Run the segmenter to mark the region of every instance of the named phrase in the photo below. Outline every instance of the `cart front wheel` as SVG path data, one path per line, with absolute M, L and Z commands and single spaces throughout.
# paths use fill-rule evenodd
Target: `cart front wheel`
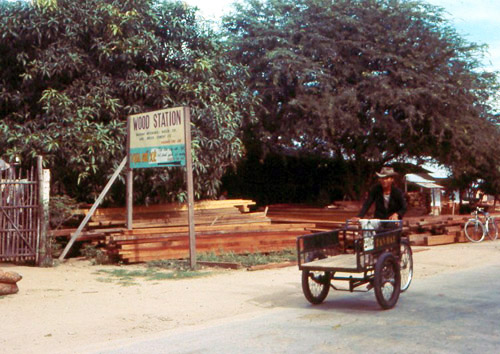
M 401 288 L 400 289 L 401 284 L 400 267 L 395 257 L 390 253 L 383 253 L 378 259 L 375 267 L 374 286 L 375 295 L 378 303 L 384 309 L 389 309 L 394 307 L 398 300 L 400 294 Z
M 401 285 L 401 293 L 408 289 L 412 280 L 413 276 L 413 267 L 412 252 L 411 248 L 409 244 L 406 240 L 402 240 L 400 248 L 400 263 Z
M 330 288 L 331 274 L 330 272 L 318 271 L 302 270 L 302 286 L 303 292 L 306 298 L 310 303 L 314 304 L 318 304 L 322 303 L 327 296 Z

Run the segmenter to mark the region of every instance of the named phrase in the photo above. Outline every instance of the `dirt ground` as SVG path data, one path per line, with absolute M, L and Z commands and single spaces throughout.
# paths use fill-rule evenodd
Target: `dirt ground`
M 151 280 L 137 278 L 125 283 L 101 270 L 143 270 L 146 266 L 93 266 L 87 260 L 73 259 L 51 269 L 0 264 L 0 269 L 19 272 L 24 278 L 18 283 L 20 290 L 18 294 L 0 297 L 0 347 L 2 353 L 81 353 L 108 345 L 112 341 L 134 339 L 177 328 L 208 323 L 239 315 L 245 315 L 271 308 L 283 306 L 290 300 L 303 297 L 300 282 L 300 274 L 296 266 L 258 271 L 236 270 L 214 270 L 204 277 L 175 280 Z M 428 247 L 414 247 L 414 281 L 439 273 L 499 263 L 500 240 L 475 244 L 467 243 Z

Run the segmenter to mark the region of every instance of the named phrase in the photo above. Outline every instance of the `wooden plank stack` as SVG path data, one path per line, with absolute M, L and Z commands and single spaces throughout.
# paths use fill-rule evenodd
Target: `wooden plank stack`
M 90 241 L 94 244 L 105 249 L 108 254 L 121 261 L 132 263 L 161 259 L 185 258 L 189 256 L 189 244 L 187 206 L 170 204 L 162 205 L 134 207 L 133 230 L 125 230 L 124 225 L 126 212 L 124 208 L 114 208 L 98 209 L 89 224 L 89 228 L 85 230 L 77 241 Z M 232 199 L 228 200 L 204 201 L 195 203 L 195 227 L 197 252 L 233 252 L 238 253 L 278 251 L 288 248 L 295 248 L 296 237 L 305 233 L 316 225 L 313 223 L 271 224 L 271 219 L 266 216 L 267 210 L 250 212 L 250 208 L 256 202 L 242 199 Z M 52 236 L 70 236 L 74 229 L 54 230 Z
M 195 212 L 195 221 L 197 225 L 231 223 L 244 223 L 249 221 L 253 222 L 262 221 L 269 222 L 264 213 L 251 213 L 252 219 L 241 213 L 248 213 L 250 207 L 256 203 L 252 201 L 241 199 L 233 199 L 231 200 L 222 200 L 204 201 L 196 202 L 194 206 Z M 133 228 L 139 228 L 177 226 L 187 225 L 187 206 L 179 204 L 162 204 L 164 205 L 136 206 L 133 209 Z M 126 208 L 98 208 L 77 241 L 88 241 L 104 239 L 106 235 L 122 230 L 125 226 L 126 212 Z M 52 230 L 48 233 L 52 237 L 63 237 L 70 238 L 72 234 L 76 231 L 76 228 L 66 228 L 64 229 Z M 75 211 L 75 215 L 85 216 L 89 209 L 80 209 Z M 256 220 L 260 217 L 263 220 Z
M 296 238 L 300 235 L 343 227 L 347 219 L 356 216 L 361 204 L 354 202 L 337 203 L 324 209 L 299 205 L 272 205 L 260 211 L 250 212 L 250 207 L 255 204 L 252 200 L 231 199 L 216 201 L 195 202 L 195 228 L 197 253 L 210 252 L 229 252 L 240 253 L 277 251 L 296 247 Z M 163 259 L 187 258 L 189 254 L 189 244 L 187 210 L 186 205 L 168 205 L 134 207 L 134 230 L 125 230 L 124 225 L 126 212 L 124 208 L 115 208 L 99 209 L 92 218 L 90 227 L 84 231 L 78 241 L 89 241 L 106 250 L 109 255 L 120 261 L 131 263 Z M 411 244 L 428 246 L 458 242 L 466 242 L 463 233 L 463 225 L 470 216 L 445 216 L 422 216 L 405 218 L 403 232 L 410 237 Z M 52 231 L 53 236 L 70 236 L 74 229 Z
M 307 233 L 307 229 L 315 224 L 275 224 L 277 225 L 259 223 L 259 224 L 224 225 L 214 226 L 199 226 L 195 228 L 196 236 L 196 253 L 213 252 L 217 254 L 223 252 L 245 253 L 278 251 L 289 248 L 295 248 L 297 236 Z M 129 263 L 142 262 L 159 259 L 166 259 L 187 258 L 189 254 L 189 240 L 187 227 L 175 227 L 171 228 L 122 230 L 122 232 L 109 235 L 106 239 L 109 252 L 118 256 L 121 260 Z
M 410 240 L 413 245 L 419 245 L 430 246 L 460 242 L 467 242 L 464 234 L 463 227 L 465 223 L 470 217 L 470 215 L 447 215 L 435 216 L 426 215 L 422 216 L 413 216 L 404 218 L 404 226 L 403 231 L 405 235 L 409 236 Z M 313 222 L 317 225 L 312 231 L 321 231 L 341 227 L 345 224 L 345 220 L 356 216 L 362 206 L 359 202 L 336 202 L 334 205 L 326 208 L 317 208 L 294 205 L 273 205 L 269 206 L 268 216 L 275 222 Z M 500 216 L 500 214 L 491 216 Z
M 229 200 L 222 200 L 202 201 L 195 203 L 194 208 L 196 224 L 235 223 L 246 222 L 246 217 L 241 215 L 248 212 L 250 207 L 256 203 L 254 201 L 241 199 L 233 199 Z M 186 204 L 164 204 L 162 205 L 141 206 L 133 208 L 133 213 L 134 227 L 155 227 L 164 225 L 175 226 L 185 225 L 188 215 L 188 209 Z M 96 210 L 89 223 L 89 227 L 103 227 L 122 226 L 125 224 L 126 212 L 125 208 L 105 208 Z M 262 217 L 266 216 L 262 213 Z
M 344 226 L 346 220 L 355 216 L 359 213 L 360 208 L 359 203 L 353 202 L 339 202 L 339 204 L 336 203 L 328 207 L 322 208 L 290 204 L 282 204 L 270 205 L 267 214 L 273 222 L 294 223 L 315 223 L 315 230 L 320 231 L 329 230 Z
M 471 217 L 467 215 L 442 215 L 440 216 L 433 216 L 413 217 L 405 218 L 404 225 L 404 233 L 409 236 L 410 242 L 414 245 L 432 246 L 437 245 L 461 242 L 467 242 L 463 231 L 465 222 Z

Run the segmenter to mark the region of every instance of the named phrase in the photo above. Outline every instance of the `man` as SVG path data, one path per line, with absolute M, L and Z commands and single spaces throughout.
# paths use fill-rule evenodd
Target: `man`
M 379 183 L 374 186 L 371 190 L 368 197 L 364 203 L 358 217 L 363 218 L 368 211 L 371 205 L 375 203 L 374 219 L 394 220 L 401 220 L 406 211 L 407 207 L 405 199 L 402 191 L 393 185 L 394 181 L 394 178 L 397 174 L 392 167 L 383 167 L 380 172 L 376 173 L 379 179 Z

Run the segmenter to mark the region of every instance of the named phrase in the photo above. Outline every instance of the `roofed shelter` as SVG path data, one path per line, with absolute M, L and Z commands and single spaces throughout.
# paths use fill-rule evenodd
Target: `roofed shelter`
M 408 191 L 408 183 L 410 183 L 419 186 L 422 193 L 424 190 L 429 190 L 431 198 L 431 215 L 440 215 L 442 206 L 441 201 L 441 192 L 444 187 L 438 184 L 435 179 L 431 176 L 425 173 L 411 173 L 404 176 L 405 192 L 406 194 Z

